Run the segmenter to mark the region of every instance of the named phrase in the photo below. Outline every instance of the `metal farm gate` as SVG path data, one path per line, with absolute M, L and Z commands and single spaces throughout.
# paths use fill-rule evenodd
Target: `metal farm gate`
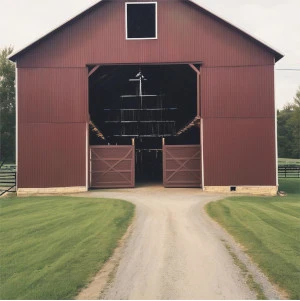
M 165 187 L 201 187 L 201 150 L 200 145 L 163 145 L 163 182 Z
M 90 187 L 95 188 L 131 188 L 135 187 L 135 146 L 132 145 L 128 146 L 90 146 Z

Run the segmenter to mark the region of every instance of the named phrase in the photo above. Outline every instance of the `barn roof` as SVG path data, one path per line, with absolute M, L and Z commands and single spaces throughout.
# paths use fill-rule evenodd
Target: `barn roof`
M 212 12 L 212 11 L 204 7 L 194 0 L 180 0 L 183 1 L 187 1 L 193 4 L 206 13 L 217 20 L 222 22 L 245 36 L 265 48 L 273 54 L 276 62 L 285 56 L 284 55 L 267 44 L 259 39 L 248 33 L 244 30 L 234 25 L 228 21 Z M 96 3 L 90 6 L 76 16 L 71 18 L 59 26 L 55 28 L 49 32 L 23 48 L 14 52 L 8 57 L 10 60 L 15 62 L 19 56 L 21 56 L 23 53 L 37 45 L 40 42 L 45 39 L 49 36 L 54 34 L 62 28 L 74 22 L 78 19 L 85 15 L 99 5 L 99 4 L 105 0 L 101 0 Z

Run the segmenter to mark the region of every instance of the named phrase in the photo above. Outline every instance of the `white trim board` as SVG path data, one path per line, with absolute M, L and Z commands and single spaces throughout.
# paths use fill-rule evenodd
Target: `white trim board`
M 200 137 L 201 159 L 201 166 L 202 188 L 203 192 L 205 190 L 205 186 L 204 175 L 205 177 L 204 170 L 204 148 L 203 141 L 204 139 L 203 134 L 204 132 L 203 127 L 204 122 L 203 118 L 201 118 L 200 125 L 200 133 L 201 137 Z
M 125 36 L 126 40 L 154 40 L 158 39 L 158 13 L 157 15 L 158 9 L 158 3 L 156 2 L 125 2 Z M 127 18 L 127 8 L 128 4 L 135 5 L 140 4 L 144 5 L 145 4 L 155 4 L 155 37 L 147 38 L 128 38 Z

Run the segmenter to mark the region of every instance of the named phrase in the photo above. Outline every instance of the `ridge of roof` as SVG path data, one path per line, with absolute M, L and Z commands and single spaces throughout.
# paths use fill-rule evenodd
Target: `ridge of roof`
M 267 49 L 274 53 L 276 62 L 285 56 L 283 54 L 260 39 L 248 33 L 248 32 L 226 20 L 226 19 L 215 13 L 210 9 L 208 9 L 201 4 L 194 0 L 181 0 L 183 1 L 187 1 L 195 5 L 199 8 L 207 13 L 211 16 L 228 25 L 234 29 L 238 31 Z M 17 57 L 34 45 L 46 38 L 50 35 L 55 33 L 57 31 L 62 27 L 74 21 L 78 18 L 87 13 L 102 2 L 105 0 L 100 0 L 86 8 L 82 11 L 74 16 L 66 20 L 65 22 L 51 30 L 34 41 L 28 44 L 24 47 L 18 50 L 13 52 L 8 58 L 10 60 L 15 62 Z

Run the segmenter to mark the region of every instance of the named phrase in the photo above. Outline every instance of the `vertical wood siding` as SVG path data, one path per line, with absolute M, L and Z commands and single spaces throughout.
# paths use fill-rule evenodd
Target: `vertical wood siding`
M 275 124 L 274 89 L 274 66 L 265 66 L 202 68 L 201 97 L 202 116 L 204 120 L 204 132 L 203 136 L 204 154 L 204 181 L 206 186 L 251 185 L 276 185 Z
M 236 67 L 202 68 L 202 81 L 201 86 L 202 98 L 202 117 L 232 117 L 236 118 L 261 117 L 274 117 L 275 113 L 274 92 L 274 65 L 268 66 Z
M 204 125 L 204 164 L 205 186 L 236 185 L 276 185 L 275 158 L 274 81 L 274 54 L 256 42 L 192 4 L 185 1 L 158 1 L 158 40 L 149 40 L 129 41 L 125 39 L 125 0 L 119 1 L 104 1 L 91 10 L 42 40 L 17 58 L 19 91 L 19 188 L 41 187 L 85 186 L 86 164 L 86 123 L 88 119 L 88 93 L 87 64 L 118 64 L 202 62 L 201 77 L 201 115 Z
M 19 126 L 19 147 L 18 156 L 19 160 L 18 173 L 18 188 L 37 188 L 86 186 L 86 147 L 85 143 L 86 131 L 86 123 L 55 124 L 53 123 L 40 123 L 38 124 L 23 124 Z
M 88 118 L 88 101 L 87 103 L 88 87 L 87 68 L 30 68 L 22 69 L 18 69 L 18 88 L 19 110 L 19 124 L 36 123 L 56 123 L 87 122 Z
M 87 64 L 106 63 L 147 63 L 176 62 L 192 62 L 203 61 L 205 66 L 229 66 L 273 64 L 274 56 L 265 48 L 226 24 L 209 15 L 198 7 L 186 1 L 158 1 L 158 40 L 126 40 L 125 33 L 125 1 L 121 1 L 103 1 L 92 10 L 70 23 L 64 26 L 56 32 L 45 39 L 18 58 L 18 67 L 83 67 Z
M 204 151 L 204 160 L 205 186 L 212 186 L 265 185 L 276 186 L 276 167 L 274 118 L 246 118 L 242 119 L 220 118 L 215 118 L 211 119 L 205 119 L 203 127 L 204 133 L 203 141 Z
M 26 188 L 69 187 L 86 185 L 86 123 L 88 119 L 87 108 L 87 68 L 31 68 L 18 70 L 18 102 L 19 112 L 18 119 L 19 123 L 18 146 L 18 188 Z

